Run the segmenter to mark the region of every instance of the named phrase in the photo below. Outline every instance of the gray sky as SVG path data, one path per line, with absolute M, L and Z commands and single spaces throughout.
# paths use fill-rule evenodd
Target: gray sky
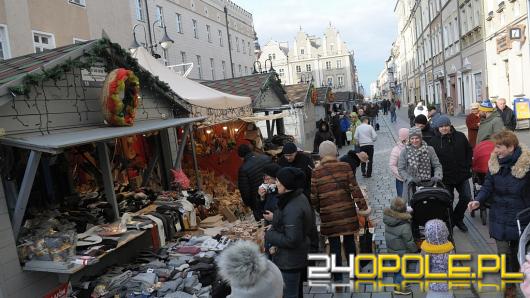
M 271 39 L 279 41 L 288 41 L 291 47 L 296 33 L 300 26 L 307 34 L 321 36 L 330 22 L 339 30 L 342 38 L 347 44 L 350 50 L 354 50 L 361 82 L 365 89 L 365 93 L 369 95 L 369 84 L 376 79 L 390 53 L 391 45 L 397 35 L 397 24 L 393 10 L 397 0 L 329 0 L 325 1 L 317 0 L 234 0 L 235 3 L 253 14 L 255 28 L 261 46 Z

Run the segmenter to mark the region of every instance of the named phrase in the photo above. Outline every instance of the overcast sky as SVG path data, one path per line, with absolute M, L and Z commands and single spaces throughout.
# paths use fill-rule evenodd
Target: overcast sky
M 297 32 L 301 26 L 303 31 L 311 35 L 322 36 L 325 29 L 330 22 L 339 30 L 341 37 L 347 44 L 349 49 L 354 51 L 361 82 L 365 89 L 365 93 L 369 95 L 369 86 L 372 81 L 376 80 L 379 73 L 384 66 L 384 62 L 389 56 L 391 45 L 397 34 L 397 23 L 393 11 L 396 0 L 363 1 L 359 0 L 259 0 L 232 0 L 237 4 L 253 14 L 254 24 L 261 46 L 271 39 L 279 41 L 288 41 L 291 46 Z

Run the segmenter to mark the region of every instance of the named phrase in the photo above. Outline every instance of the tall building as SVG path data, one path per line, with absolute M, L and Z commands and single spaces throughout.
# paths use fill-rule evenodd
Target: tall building
M 489 98 L 506 98 L 508 105 L 512 106 L 512 99 L 524 95 L 530 97 L 530 69 L 528 29 L 527 10 L 527 1 L 520 0 L 506 1 L 497 1 L 489 0 L 484 2 L 484 11 L 485 17 L 484 21 L 485 37 L 487 76 Z
M 272 60 L 272 66 L 278 73 L 283 83 L 290 85 L 303 81 L 308 81 L 313 80 L 318 87 L 325 86 L 331 86 L 335 92 L 345 91 L 350 92 L 359 92 L 359 86 L 353 51 L 349 50 L 346 44 L 341 38 L 340 34 L 337 29 L 330 24 L 325 30 L 323 37 L 310 36 L 301 29 L 297 32 L 291 48 L 287 42 L 270 41 L 261 48 L 261 54 L 258 60 L 262 66 L 262 70 L 269 70 Z
M 179 1 L 161 0 L 49 0 L 45 1 L 33 0 L 0 0 L 0 54 L 0 58 L 5 59 L 90 39 L 101 38 L 103 30 L 109 38 L 127 49 L 133 44 L 133 35 L 139 44 L 147 46 L 157 45 L 149 48 L 167 65 L 194 63 L 190 78 L 209 80 L 226 78 L 251 74 L 254 60 L 254 45 L 255 35 L 252 15 L 230 0 L 183 0 Z M 174 42 L 167 50 L 159 44 L 167 30 L 168 35 Z

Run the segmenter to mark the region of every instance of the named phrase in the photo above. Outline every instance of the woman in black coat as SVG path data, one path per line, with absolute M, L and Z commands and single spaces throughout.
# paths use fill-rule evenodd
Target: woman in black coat
M 492 140 L 495 144 L 495 148 L 489 160 L 489 171 L 475 201 L 469 202 L 469 210 L 478 209 L 491 196 L 491 206 L 489 214 L 489 228 L 490 236 L 496 240 L 498 254 L 507 254 L 507 272 L 519 272 L 517 257 L 519 234 L 516 219 L 516 213 L 530 207 L 530 151 L 521 148 L 516 135 L 510 131 L 503 131 L 493 136 Z M 522 217 L 521 227 L 522 231 L 528 223 L 528 217 Z M 507 288 L 507 292 L 515 289 Z
M 314 142 L 314 147 L 313 151 L 314 153 L 318 153 L 318 149 L 321 143 L 328 140 L 330 141 L 334 141 L 334 139 L 333 134 L 330 132 L 328 123 L 326 122 L 322 120 L 321 119 L 318 123 L 318 130 L 315 135 Z

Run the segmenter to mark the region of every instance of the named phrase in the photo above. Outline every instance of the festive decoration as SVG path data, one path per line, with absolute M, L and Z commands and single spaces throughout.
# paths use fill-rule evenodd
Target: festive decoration
M 314 87 L 312 88 L 311 89 L 311 103 L 315 105 L 317 104 L 318 97 L 318 93 L 316 88 Z
M 122 68 L 118 68 L 109 73 L 106 78 L 102 91 L 101 101 L 102 103 L 102 110 L 108 124 L 114 126 L 132 126 L 135 118 L 138 105 L 138 96 L 140 88 L 138 77 L 130 70 Z

